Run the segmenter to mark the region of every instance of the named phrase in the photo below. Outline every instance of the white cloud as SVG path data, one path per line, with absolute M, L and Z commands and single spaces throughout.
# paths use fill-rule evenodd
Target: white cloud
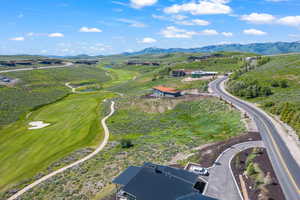
M 143 38 L 140 42 L 141 43 L 149 44 L 157 42 L 157 40 L 153 38 L 147 37 Z
M 300 16 L 288 16 L 286 17 L 280 18 L 278 21 L 279 24 L 291 26 L 300 26 Z
M 49 36 L 47 37 L 64 37 L 64 34 L 60 33 L 52 33 L 47 35 Z
M 157 0 L 130 0 L 131 4 L 132 7 L 135 8 L 142 8 L 142 7 L 154 5 L 156 2 L 157 4 Z
M 233 33 L 229 32 L 222 32 L 221 34 L 225 36 L 226 37 L 232 37 L 233 35 Z
M 171 6 L 164 9 L 164 12 L 170 14 L 176 14 L 182 12 L 188 12 L 192 14 L 193 15 L 215 14 L 228 14 L 232 12 L 232 10 L 230 6 L 226 5 L 231 0 L 200 0 L 197 2 L 193 1 L 189 3 L 179 4 L 175 4 Z
M 212 29 L 206 29 L 208 30 L 204 30 L 199 33 L 202 35 L 208 35 L 206 36 L 214 35 L 218 35 L 219 34 L 216 30 Z
M 195 32 L 193 31 L 188 31 L 183 29 L 179 29 L 173 26 L 169 26 L 167 27 L 163 30 L 161 32 L 162 35 L 167 38 L 190 38 L 198 33 Z
M 24 41 L 26 39 L 23 37 L 16 37 L 14 38 L 10 38 L 10 40 L 15 41 Z
M 247 15 L 243 15 L 241 16 L 241 20 L 256 24 L 268 24 L 273 23 L 276 19 L 276 17 L 272 16 L 274 15 L 263 13 L 254 13 Z
M 122 22 L 128 24 L 130 25 L 128 26 L 139 28 L 143 28 L 147 26 L 143 23 L 135 20 L 126 19 L 122 18 L 121 19 L 117 19 L 117 21 Z
M 173 21 L 177 24 L 191 26 L 206 26 L 210 24 L 211 23 L 205 20 L 197 19 L 193 19 L 195 20 L 187 20 L 179 21 L 181 20 L 177 21 Z
M 243 34 L 250 35 L 257 35 L 260 36 L 268 34 L 267 33 L 263 31 L 255 29 L 247 29 L 243 31 L 245 33 Z
M 97 28 L 91 28 L 85 27 L 81 27 L 79 31 L 80 32 L 98 32 L 96 33 L 102 32 L 102 30 Z
M 185 16 L 186 15 L 175 15 L 171 17 L 176 20 L 183 20 L 189 17 Z
M 152 14 L 152 18 L 162 20 L 169 20 L 169 18 L 165 16 L 160 15 Z

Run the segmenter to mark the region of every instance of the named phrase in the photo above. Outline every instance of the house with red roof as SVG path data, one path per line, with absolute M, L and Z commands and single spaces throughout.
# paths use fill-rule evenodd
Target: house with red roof
M 155 86 L 157 87 L 153 87 L 154 95 L 160 97 L 177 97 L 181 96 L 181 91 L 177 90 L 176 89 L 163 86 Z

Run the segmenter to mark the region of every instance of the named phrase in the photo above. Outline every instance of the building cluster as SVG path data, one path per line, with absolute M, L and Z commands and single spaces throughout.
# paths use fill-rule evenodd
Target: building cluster
M 4 61 L 0 61 L 0 66 L 14 67 L 15 66 L 21 65 L 25 66 L 29 66 L 39 64 L 53 65 L 62 64 L 63 62 L 63 60 L 53 59 L 38 59 L 34 60 L 14 60 Z
M 215 53 L 213 54 L 207 54 L 199 56 L 192 56 L 188 57 L 188 60 L 194 62 L 200 61 L 212 58 L 216 58 L 223 57 L 225 56 L 223 54 Z
M 177 69 L 179 70 L 175 70 L 171 71 L 171 75 L 174 77 L 182 77 L 187 76 L 187 75 L 192 77 L 193 78 L 200 78 L 204 76 L 215 76 L 219 73 L 217 72 L 213 72 L 198 70 L 193 70 Z
M 94 65 L 98 63 L 98 60 L 76 60 L 72 62 L 75 64 L 79 64 L 90 65 Z
M 180 169 L 167 166 L 158 165 L 150 163 L 146 163 L 140 167 L 135 166 L 131 166 L 113 180 L 113 183 L 117 185 L 117 191 L 116 199 L 119 200 L 215 200 L 215 199 L 205 196 L 202 194 L 205 187 L 205 183 L 198 178 L 200 177 L 196 174 L 183 169 Z
M 135 61 L 129 61 L 125 63 L 127 64 L 125 65 L 133 65 L 138 66 L 142 65 L 147 66 L 158 66 L 161 64 L 157 62 L 149 62 Z

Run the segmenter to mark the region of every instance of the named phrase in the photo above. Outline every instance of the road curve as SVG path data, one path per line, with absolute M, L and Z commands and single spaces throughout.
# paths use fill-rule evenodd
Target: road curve
M 60 68 L 69 67 L 73 66 L 73 63 L 68 62 L 66 63 L 65 64 L 65 65 L 50 66 L 44 67 L 40 67 L 32 68 L 34 67 L 22 68 L 18 69 L 4 70 L 0 71 L 0 74 L 3 73 L 16 72 L 21 71 L 25 71 L 38 70 L 45 69 Z
M 208 179 L 208 183 L 205 189 L 204 194 L 211 197 L 222 200 L 241 200 L 243 199 L 239 189 L 232 172 L 231 166 L 231 162 L 235 155 L 244 150 L 251 148 L 260 147 L 264 147 L 263 141 L 248 141 L 250 142 L 245 142 L 234 145 L 224 151 L 216 160 L 214 165 L 209 170 L 210 175 Z
M 244 101 L 237 98 L 225 91 L 224 84 L 228 77 L 222 77 L 210 83 L 210 88 L 212 91 L 223 99 L 229 102 L 243 110 L 247 112 L 250 117 L 254 120 L 261 135 L 267 149 L 268 154 L 277 177 L 280 183 L 286 199 L 289 200 L 300 200 L 300 168 L 293 156 L 291 154 L 288 148 L 278 132 L 277 128 L 274 124 L 270 117 L 264 112 L 252 105 Z
M 83 158 L 73 163 L 68 165 L 49 174 L 37 180 L 24 188 L 6 200 L 14 200 L 16 199 L 29 190 L 46 180 L 64 171 L 73 167 L 86 161 L 91 158 L 97 154 L 105 147 L 108 142 L 109 138 L 109 130 L 106 124 L 106 120 L 114 114 L 115 110 L 114 106 L 116 102 L 112 101 L 111 104 L 111 112 L 101 120 L 101 123 L 104 130 L 104 138 L 100 145 L 99 145 L 95 151 Z

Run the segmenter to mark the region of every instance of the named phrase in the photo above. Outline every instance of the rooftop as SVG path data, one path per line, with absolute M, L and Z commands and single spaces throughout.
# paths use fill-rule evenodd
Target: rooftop
M 169 88 L 164 86 L 157 86 L 152 89 L 158 90 L 164 92 L 172 93 L 176 93 L 179 92 L 179 91 L 173 88 Z
M 204 196 L 196 189 L 194 187 L 197 182 L 199 182 L 198 175 L 182 169 L 173 168 L 171 167 L 158 165 L 150 163 L 145 163 L 142 167 L 138 167 L 132 166 L 128 168 L 119 176 L 112 182 L 123 186 L 122 190 L 129 194 L 135 196 L 139 200 L 204 200 L 213 200 L 213 198 L 208 197 Z

